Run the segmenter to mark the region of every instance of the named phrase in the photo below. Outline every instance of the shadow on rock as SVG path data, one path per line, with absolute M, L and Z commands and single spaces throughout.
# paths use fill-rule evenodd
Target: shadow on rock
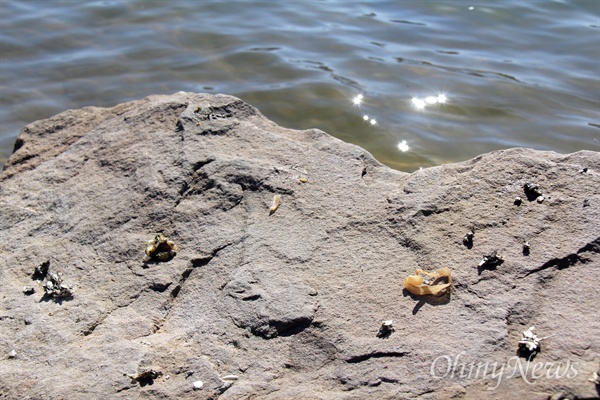
M 538 347 L 538 348 L 534 350 L 530 350 L 524 347 L 519 347 L 516 352 L 516 354 L 518 357 L 526 359 L 529 362 L 533 361 L 537 355 L 541 350 L 541 347 Z
M 61 305 L 63 302 L 72 300 L 75 297 L 72 295 L 70 295 L 62 297 L 56 297 L 49 293 L 45 293 L 42 297 L 39 302 L 47 302 L 52 301 L 57 304 Z
M 417 295 L 413 294 L 409 291 L 407 289 L 403 289 L 403 293 L 404 297 L 409 297 L 414 300 L 418 300 L 413 309 L 412 314 L 416 315 L 419 311 L 425 304 L 429 304 L 433 306 L 445 305 L 450 302 L 451 297 L 451 293 L 447 292 L 444 294 L 438 296 L 430 295 Z

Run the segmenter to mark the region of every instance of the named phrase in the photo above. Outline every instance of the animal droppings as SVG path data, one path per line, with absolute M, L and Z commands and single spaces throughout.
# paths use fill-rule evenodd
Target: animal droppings
M 157 234 L 153 240 L 148 241 L 145 251 L 146 254 L 142 262 L 148 262 L 152 260 L 157 261 L 169 261 L 175 256 L 177 251 L 177 247 L 173 241 L 168 239 L 162 234 Z

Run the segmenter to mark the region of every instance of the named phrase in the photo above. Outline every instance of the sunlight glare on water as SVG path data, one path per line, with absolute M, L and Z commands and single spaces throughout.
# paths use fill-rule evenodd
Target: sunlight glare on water
M 404 171 L 464 160 L 488 151 L 519 146 L 565 153 L 581 150 L 600 150 L 600 1 L 571 0 L 479 2 L 471 4 L 454 0 L 395 2 L 260 2 L 111 0 L 80 2 L 65 0 L 3 0 L 0 4 L 0 165 L 9 157 L 19 130 L 26 124 L 66 110 L 90 106 L 108 107 L 154 94 L 170 94 L 180 91 L 223 93 L 239 97 L 282 126 L 298 129 L 319 128 L 345 141 L 362 146 L 384 164 Z

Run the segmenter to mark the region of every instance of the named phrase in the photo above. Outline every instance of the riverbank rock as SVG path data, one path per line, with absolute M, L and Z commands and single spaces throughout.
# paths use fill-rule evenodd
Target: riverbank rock
M 283 399 L 512 398 L 589 398 L 599 395 L 599 386 L 591 381 L 600 364 L 600 339 L 598 278 L 600 274 L 600 154 L 586 150 L 568 155 L 522 149 L 496 151 L 465 162 L 405 173 L 386 168 L 365 151 L 316 129 L 300 131 L 279 127 L 249 105 L 231 96 L 184 93 L 151 97 L 107 109 L 88 107 L 25 126 L 0 178 L 0 295 L 0 392 L 7 398 Z M 452 271 L 451 291 L 439 297 L 414 295 L 403 288 L 403 280 L 418 268 L 430 272 L 447 266 Z M 520 338 L 531 325 L 541 340 L 541 351 L 529 360 L 517 354 Z M 144 262 L 145 251 L 159 233 L 171 241 L 169 257 Z M 48 295 L 48 282 L 55 274 L 70 296 Z M 383 321 L 393 320 L 393 328 L 380 335 Z M 278 209 L 270 211 L 275 194 L 281 196 Z

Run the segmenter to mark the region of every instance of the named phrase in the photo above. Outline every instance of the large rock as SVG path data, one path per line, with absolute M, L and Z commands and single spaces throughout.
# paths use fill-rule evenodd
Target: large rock
M 0 392 L 3 398 L 85 399 L 92 398 L 355 399 L 438 398 L 595 397 L 600 388 L 591 381 L 600 361 L 600 321 L 598 317 L 600 261 L 600 154 L 587 151 L 566 155 L 522 149 L 493 152 L 468 161 L 406 173 L 388 169 L 361 148 L 340 141 L 319 130 L 296 131 L 279 127 L 239 99 L 221 95 L 178 93 L 123 104 L 110 109 L 88 108 L 68 112 L 25 126 L 0 178 L 1 279 L 0 326 Z M 403 279 L 418 269 L 431 270 L 449 266 L 453 275 L 452 292 L 441 297 L 417 296 L 403 290 Z M 177 243 L 177 255 L 167 262 L 142 262 L 147 241 L 160 232 Z M 49 273 L 61 272 L 64 285 L 73 285 L 74 297 L 56 298 L 43 293 L 44 273 L 34 269 L 49 260 Z M 523 331 L 532 326 L 543 340 L 541 351 L 530 363 L 515 354 Z M 482 256 L 497 251 L 504 263 L 478 267 Z M 377 336 L 383 320 L 394 319 L 395 332 Z M 281 195 L 281 206 L 272 214 L 268 210 L 274 195 Z M 536 190 L 523 190 L 527 183 L 537 186 L 545 201 L 538 203 Z M 471 230 L 475 233 L 471 243 L 462 239 Z

